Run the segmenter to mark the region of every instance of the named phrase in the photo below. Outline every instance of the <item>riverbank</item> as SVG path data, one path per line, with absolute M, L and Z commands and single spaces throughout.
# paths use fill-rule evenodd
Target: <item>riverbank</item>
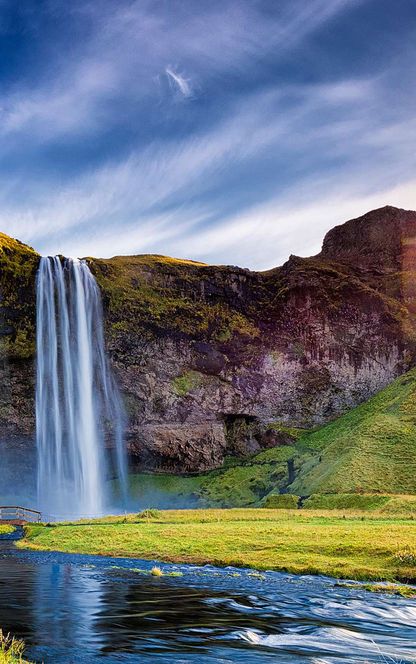
M 8 524 L 0 524 L 0 535 L 4 535 L 12 533 L 14 529 L 13 526 L 12 526 Z
M 112 517 L 86 522 L 26 526 L 24 539 L 17 543 L 19 547 L 48 551 L 57 551 L 119 557 L 129 557 L 180 563 L 225 565 L 282 571 L 298 574 L 322 574 L 338 578 L 416 582 L 416 547 L 415 522 L 411 517 L 389 516 L 360 511 L 310 510 L 231 509 L 227 510 L 180 510 L 164 511 L 148 510 L 142 513 L 125 517 Z

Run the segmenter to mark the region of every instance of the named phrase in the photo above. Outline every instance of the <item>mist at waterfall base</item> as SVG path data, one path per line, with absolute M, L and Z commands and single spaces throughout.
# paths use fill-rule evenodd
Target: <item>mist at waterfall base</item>
M 101 296 L 96 282 L 85 261 L 55 257 L 41 258 L 37 278 L 37 337 L 36 416 L 37 479 L 38 509 L 49 518 L 78 518 L 96 516 L 123 507 L 122 503 L 126 498 L 127 468 L 123 434 L 125 417 L 120 395 L 109 365 L 105 350 Z M 111 478 L 117 478 L 120 497 L 116 506 L 109 487 Z

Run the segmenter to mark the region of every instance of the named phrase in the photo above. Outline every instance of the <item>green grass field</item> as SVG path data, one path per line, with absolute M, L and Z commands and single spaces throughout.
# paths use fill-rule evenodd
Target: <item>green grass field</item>
M 414 521 L 410 518 L 360 511 L 233 509 L 219 510 L 150 511 L 140 515 L 131 515 L 124 519 L 113 517 L 90 522 L 49 526 L 33 525 L 26 527 L 26 538 L 18 545 L 34 549 L 130 557 L 199 564 L 210 563 L 221 566 L 228 565 L 302 573 L 321 574 L 342 578 L 381 580 L 416 581 L 416 530 Z

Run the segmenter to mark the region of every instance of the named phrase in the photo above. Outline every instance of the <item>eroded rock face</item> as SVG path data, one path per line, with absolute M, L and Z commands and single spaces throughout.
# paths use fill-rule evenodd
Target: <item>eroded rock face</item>
M 371 268 L 376 271 L 385 271 L 391 269 L 401 269 L 410 249 L 413 256 L 413 249 L 415 245 L 416 213 L 392 207 L 387 206 L 380 209 L 372 211 L 361 217 L 349 221 L 330 230 L 324 239 L 320 257 L 348 264 L 359 269 L 366 268 Z
M 282 267 L 261 274 L 233 267 L 211 266 L 157 256 L 118 257 L 110 260 L 89 259 L 89 264 L 101 288 L 104 303 L 107 344 L 124 398 L 128 417 L 127 441 L 134 466 L 177 472 L 194 472 L 219 467 L 227 454 L 247 454 L 280 442 L 279 436 L 270 432 L 270 422 L 280 422 L 287 426 L 309 427 L 324 423 L 374 394 L 415 362 L 416 271 L 415 264 L 416 213 L 385 207 L 329 231 L 319 255 L 308 259 L 293 257 Z M 8 363 L 9 380 L 14 389 L 9 409 L 0 411 L 0 432 L 12 431 L 33 441 L 33 353 L 26 357 L 13 356 Z M 4 338 L 10 339 L 9 327 L 27 329 L 28 344 L 33 336 L 34 296 L 30 284 L 35 275 L 32 269 L 25 289 L 20 289 L 18 310 L 0 305 Z M 6 278 L 0 275 L 0 287 L 10 287 L 10 271 Z M 25 258 L 35 269 L 36 263 L 31 254 Z
M 209 470 L 221 465 L 227 450 L 224 428 L 219 420 L 197 424 L 179 423 L 157 424 L 145 424 L 140 427 L 140 437 L 133 441 L 130 446 L 130 452 L 135 457 L 137 465 L 141 468 L 175 473 L 179 470 L 184 473 Z

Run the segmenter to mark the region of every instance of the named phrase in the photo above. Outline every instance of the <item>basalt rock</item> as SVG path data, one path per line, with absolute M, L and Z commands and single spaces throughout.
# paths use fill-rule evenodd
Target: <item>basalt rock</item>
M 292 256 L 282 267 L 260 273 L 235 267 L 215 266 L 157 256 L 116 257 L 108 260 L 86 259 L 102 290 L 108 351 L 125 400 L 128 418 L 127 441 L 133 466 L 177 472 L 196 472 L 221 466 L 225 456 L 251 454 L 262 448 L 286 443 L 273 426 L 276 422 L 288 427 L 317 427 L 363 401 L 416 363 L 416 213 L 385 207 L 333 229 L 326 235 L 321 253 L 309 259 Z M 8 239 L 0 247 L 0 341 L 3 348 L 1 374 L 9 388 L 0 403 L 0 439 L 11 433 L 33 446 L 34 418 L 34 340 L 35 318 L 34 285 L 38 258 L 34 251 Z

